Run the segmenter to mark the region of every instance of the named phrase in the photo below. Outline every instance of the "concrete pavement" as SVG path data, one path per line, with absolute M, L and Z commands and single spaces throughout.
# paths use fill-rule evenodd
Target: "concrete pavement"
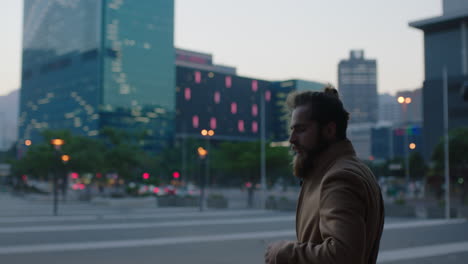
M 60 216 L 54 217 L 50 215 L 52 209 L 49 204 L 2 196 L 0 200 L 0 259 L 2 263 L 118 263 L 263 263 L 263 253 L 268 242 L 284 239 L 294 239 L 294 213 L 259 210 L 225 210 L 198 212 L 196 208 L 157 208 L 153 206 L 120 208 L 80 203 L 62 205 Z M 468 224 L 465 219 L 443 220 L 426 220 L 402 218 L 387 218 L 378 263 L 442 263 L 455 264 L 464 263 L 468 254 Z

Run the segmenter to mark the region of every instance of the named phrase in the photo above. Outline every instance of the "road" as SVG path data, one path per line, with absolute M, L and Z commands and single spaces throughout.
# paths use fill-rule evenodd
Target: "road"
M 106 206 L 81 203 L 71 203 L 61 207 L 59 216 L 51 216 L 51 204 L 44 202 L 30 201 L 2 196 L 0 203 L 0 263 L 20 263 L 69 263 L 108 263 L 117 264 L 139 263 L 263 263 L 263 253 L 268 242 L 284 239 L 294 239 L 294 214 L 260 210 L 225 210 L 198 212 L 196 208 L 156 208 L 152 205 L 132 208 Z M 449 221 L 439 220 L 401 219 L 387 218 L 378 263 L 442 263 L 451 264 L 465 263 L 468 258 L 468 222 L 462 218 Z

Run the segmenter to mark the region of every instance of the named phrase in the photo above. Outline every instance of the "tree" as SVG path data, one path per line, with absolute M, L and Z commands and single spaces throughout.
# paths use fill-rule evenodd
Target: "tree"
M 212 158 L 212 167 L 217 173 L 218 177 L 218 181 L 231 185 L 239 185 L 248 181 L 254 183 L 260 183 L 260 142 L 257 141 L 253 142 L 223 142 L 213 151 Z M 291 174 L 291 158 L 288 147 L 271 147 L 268 142 L 265 147 L 266 161 L 267 184 L 271 185 L 275 183 L 278 179 L 282 178 L 284 183 L 294 181 L 294 177 Z
M 427 166 L 422 155 L 418 152 L 412 152 L 409 157 L 409 161 L 410 167 L 409 167 L 411 179 L 418 179 L 425 178 L 425 177 L 427 170 Z
M 468 173 L 468 128 L 461 128 L 450 131 L 449 136 L 449 152 L 450 180 L 451 184 L 455 183 L 455 190 L 459 190 L 461 202 L 466 202 L 466 197 L 468 190 L 468 185 L 466 182 L 468 179 L 467 171 Z M 433 153 L 432 158 L 434 165 L 429 177 L 436 182 L 442 182 L 444 173 L 444 142 L 442 139 L 437 145 Z

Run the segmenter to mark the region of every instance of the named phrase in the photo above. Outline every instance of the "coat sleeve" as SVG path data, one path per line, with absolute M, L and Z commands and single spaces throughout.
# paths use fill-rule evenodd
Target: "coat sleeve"
M 349 172 L 341 172 L 331 175 L 325 176 L 321 183 L 320 206 L 320 219 L 319 226 L 323 242 L 319 244 L 310 242 L 306 243 L 300 243 L 296 242 L 285 245 L 279 250 L 276 259 L 276 264 L 287 263 L 315 263 L 325 264 L 329 263 L 338 264 L 358 264 L 365 263 L 366 225 L 365 217 L 367 208 L 366 197 L 367 191 L 364 183 L 357 174 Z

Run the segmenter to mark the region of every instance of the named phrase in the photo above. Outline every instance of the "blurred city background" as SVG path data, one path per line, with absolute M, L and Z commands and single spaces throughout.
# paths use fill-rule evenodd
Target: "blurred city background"
M 0 257 L 8 263 L 49 262 L 129 263 L 134 258 L 144 262 L 184 263 L 196 259 L 195 263 L 261 263 L 266 242 L 283 238 L 294 239 L 294 210 L 300 186 L 291 171 L 291 155 L 288 141 L 289 113 L 284 101 L 290 92 L 308 90 L 321 91 L 328 82 L 336 86 L 351 117 L 347 133 L 359 156 L 373 171 L 381 186 L 386 206 L 387 223 L 382 246 L 381 263 L 464 263 L 468 257 L 468 150 L 468 0 L 395 1 L 391 4 L 368 1 L 331 1 L 323 6 L 307 2 L 259 1 L 255 3 L 227 1 L 121 0 L 9 0 L 2 14 L 3 30 L 0 97 L 0 227 Z

